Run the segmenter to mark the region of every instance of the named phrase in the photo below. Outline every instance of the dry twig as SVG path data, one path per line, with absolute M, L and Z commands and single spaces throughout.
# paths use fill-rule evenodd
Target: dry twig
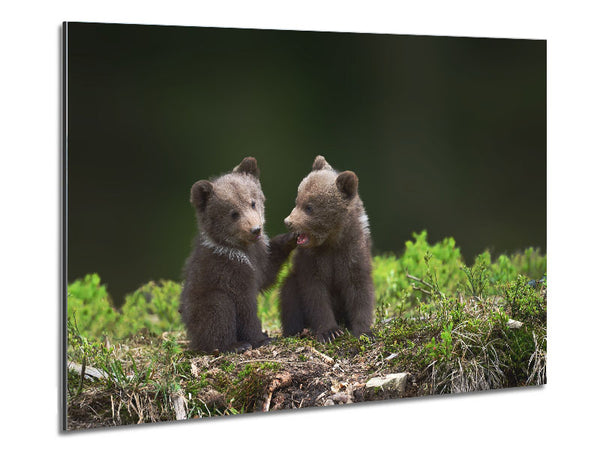
M 261 409 L 264 412 L 269 412 L 272 396 L 275 390 L 282 387 L 286 387 L 290 385 L 292 381 L 292 375 L 288 372 L 282 372 L 275 377 L 271 382 L 267 391 L 263 405 Z

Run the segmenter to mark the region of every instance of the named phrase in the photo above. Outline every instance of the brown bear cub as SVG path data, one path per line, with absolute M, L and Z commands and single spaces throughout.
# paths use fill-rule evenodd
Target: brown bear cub
M 346 171 L 339 173 L 332 168 L 322 156 L 317 156 L 313 164 L 312 171 L 299 185 L 295 208 L 284 221 L 287 227 L 297 235 L 297 249 L 293 258 L 292 269 L 281 290 L 281 319 L 284 336 L 294 335 L 306 328 L 312 329 L 321 342 L 331 341 L 343 333 L 339 325 L 345 326 L 357 337 L 363 334 L 370 334 L 375 300 L 374 289 L 371 273 L 371 242 L 368 219 L 358 192 L 358 179 L 354 172 Z
M 263 333 L 257 313 L 257 294 L 273 283 L 282 264 L 296 244 L 293 233 L 282 234 L 269 241 L 263 231 L 264 223 L 264 197 L 259 180 L 259 170 L 255 159 L 247 156 L 232 172 L 211 180 L 202 180 L 195 183 L 191 190 L 191 203 L 195 208 L 199 231 L 192 253 L 186 262 L 184 273 L 185 279 L 180 301 L 180 312 L 185 325 L 192 350 L 205 352 L 222 351 L 241 351 L 264 344 L 268 341 L 267 335 Z

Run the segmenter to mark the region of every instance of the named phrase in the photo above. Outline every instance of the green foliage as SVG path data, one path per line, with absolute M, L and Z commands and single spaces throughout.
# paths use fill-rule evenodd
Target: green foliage
M 168 331 L 181 330 L 182 326 L 178 310 L 181 291 L 181 285 L 172 281 L 162 281 L 158 284 L 151 281 L 138 289 L 134 293 L 127 295 L 121 311 L 122 317 L 118 331 L 118 337 L 124 337 L 135 334 L 144 329 L 155 335 Z
M 460 270 L 463 265 L 461 253 L 453 238 L 446 238 L 431 246 L 427 241 L 427 232 L 423 231 L 419 233 L 413 233 L 414 242 L 407 241 L 404 253 L 398 257 L 392 255 L 378 256 L 374 257 L 373 266 L 373 275 L 380 316 L 390 313 L 400 313 L 407 310 L 411 310 L 423 299 L 425 294 L 406 275 L 407 273 L 423 280 L 428 274 L 432 274 L 437 285 L 451 289 L 457 286 L 461 280 L 461 274 Z
M 489 268 L 491 260 L 489 252 L 485 252 L 479 255 L 478 255 L 473 266 L 471 267 L 465 266 L 461 268 L 465 274 L 468 282 L 465 287 L 465 291 L 471 296 L 481 298 L 487 295 L 490 281 L 489 278 Z
M 228 373 L 232 372 L 235 368 L 235 364 L 229 361 L 224 361 L 221 365 L 221 370 L 222 370 L 227 373 Z
M 96 339 L 89 339 L 81 333 L 75 320 L 67 320 L 68 338 L 67 358 L 71 363 L 80 364 L 82 368 L 80 373 L 75 369 L 68 372 L 67 396 L 70 418 L 85 417 L 93 410 L 94 420 L 105 425 L 127 424 L 168 420 L 173 420 L 172 396 L 183 392 L 182 383 L 189 384 L 190 390 L 198 389 L 202 381 L 191 376 L 191 367 L 177 341 L 171 337 L 157 342 L 141 335 L 128 339 L 128 345 L 112 345 L 109 341 L 101 342 Z M 95 376 L 91 377 L 83 375 L 88 368 L 93 368 Z M 130 345 L 136 345 L 135 351 L 130 351 Z
M 496 284 L 505 283 L 516 279 L 519 274 L 523 275 L 531 279 L 537 280 L 541 279 L 546 272 L 546 266 L 547 260 L 546 255 L 542 255 L 538 249 L 529 248 L 521 253 L 516 253 L 510 256 L 504 255 L 500 255 L 495 262 L 490 264 L 490 282 Z
M 178 310 L 181 285 L 171 281 L 149 282 L 127 296 L 120 312 L 113 306 L 105 286 L 101 284 L 100 277 L 96 274 L 90 274 L 81 279 L 76 280 L 68 286 L 68 295 L 67 299 L 68 317 L 76 321 L 79 329 L 87 338 L 95 338 L 108 337 L 112 339 L 121 339 L 145 331 L 155 335 L 168 331 L 179 330 L 183 329 Z
M 398 256 L 391 255 L 375 256 L 373 262 L 373 276 L 376 292 L 376 322 L 399 316 L 418 317 L 427 311 L 428 305 L 438 303 L 446 298 L 444 293 L 457 293 L 469 297 L 503 296 L 508 293 L 502 288 L 522 275 L 538 281 L 546 272 L 546 256 L 531 248 L 511 256 L 501 255 L 493 261 L 488 251 L 477 256 L 472 266 L 466 266 L 453 238 L 446 238 L 434 244 L 427 243 L 427 231 L 413 234 L 413 240 L 407 242 L 405 252 Z M 70 317 L 75 317 L 83 333 L 88 337 L 122 339 L 145 330 L 154 335 L 169 331 L 183 330 L 178 310 L 181 285 L 172 281 L 150 282 L 128 295 L 120 312 L 113 308 L 105 286 L 101 284 L 98 274 L 92 274 L 69 285 L 68 309 Z M 265 329 L 272 334 L 280 329 L 279 314 L 279 287 L 289 272 L 290 262 L 283 265 L 275 285 L 258 297 L 258 312 Z M 518 299 L 523 292 L 519 291 L 509 294 Z M 532 312 L 533 305 L 527 307 L 514 304 L 514 308 L 528 308 Z M 459 314 L 459 309 L 451 308 L 453 315 Z
M 507 308 L 513 319 L 521 321 L 534 321 L 538 323 L 545 323 L 546 319 L 546 303 L 545 299 L 539 295 L 539 288 L 533 287 L 537 284 L 529 282 L 526 277 L 519 275 L 515 281 L 508 283 L 504 286 L 504 296 Z M 544 280 L 541 284 L 541 288 L 546 289 L 546 283 Z
M 284 263 L 273 286 L 266 290 L 258 296 L 258 314 L 261 319 L 263 328 L 269 332 L 273 332 L 280 329 L 279 306 L 279 290 L 281 285 L 287 276 L 291 266 L 289 259 L 288 262 Z
M 99 383 L 109 387 L 120 389 L 125 389 L 134 386 L 138 387 L 144 385 L 148 382 L 151 372 L 150 368 L 143 370 L 139 370 L 132 355 L 128 353 L 124 354 L 122 359 L 117 356 L 116 348 L 108 344 L 102 343 L 94 339 L 87 339 L 80 331 L 76 322 L 72 320 L 68 320 L 67 324 L 68 336 L 68 348 L 67 352 L 69 360 L 80 363 L 84 367 L 93 367 L 99 370 L 104 376 L 100 378 L 94 383 Z
M 377 294 L 377 316 L 376 340 L 382 343 L 382 355 L 392 355 L 390 371 L 397 367 L 410 372 L 423 374 L 423 393 L 461 392 L 519 385 L 545 383 L 546 339 L 546 283 L 544 275 L 546 270 L 546 257 L 533 248 L 510 256 L 500 255 L 494 262 L 487 251 L 477 256 L 472 266 L 465 266 L 458 251 L 452 251 L 454 244 L 450 239 L 434 245 L 426 244 L 426 234 L 414 235 L 415 243 L 407 244 L 407 252 L 394 260 L 391 256 L 375 258 L 375 274 Z M 524 323 L 520 328 L 509 328 L 509 318 Z M 439 271 L 440 260 L 447 270 Z
M 534 279 L 540 279 L 546 271 L 546 256 L 541 254 L 539 249 L 528 248 L 524 252 L 511 255 L 500 255 L 493 261 L 490 253 L 486 251 L 477 256 L 472 266 L 466 266 L 453 238 L 446 238 L 434 244 L 428 244 L 426 230 L 419 233 L 413 233 L 413 241 L 407 241 L 405 252 L 399 256 L 389 255 L 375 256 L 373 260 L 373 276 L 376 292 L 376 317 L 379 322 L 389 316 L 407 315 L 411 317 L 418 316 L 424 304 L 434 301 L 445 292 L 455 293 L 459 292 L 466 296 L 484 297 L 488 295 L 503 295 L 502 285 L 515 280 L 521 275 Z
M 96 340 L 89 341 L 79 330 L 77 320 L 71 318 L 67 320 L 67 352 L 70 361 L 79 363 L 82 367 L 82 374 L 76 377 L 73 372 L 69 372 L 67 388 L 67 393 L 68 397 L 80 394 L 83 388 L 85 378 L 83 374 L 87 366 L 93 366 L 94 362 L 99 360 L 104 362 L 108 360 L 109 352 L 106 347 Z
M 269 384 L 271 376 L 281 368 L 280 364 L 276 362 L 250 363 L 246 364 L 235 374 L 236 365 L 230 362 L 222 365 L 222 373 L 218 374 L 216 378 L 215 388 L 224 393 L 228 407 L 228 411 L 233 414 L 236 414 L 254 410 L 257 401 L 259 401 Z
M 119 326 L 121 317 L 114 308 L 107 292 L 106 286 L 101 284 L 99 274 L 87 274 L 83 279 L 77 280 L 68 286 L 67 309 L 68 313 L 68 317 L 75 320 L 79 328 L 84 331 L 87 336 L 92 337 L 100 337 L 103 335 L 113 335 Z
M 453 324 L 454 323 L 450 322 L 444 325 L 443 329 L 440 334 L 440 339 L 437 343 L 433 337 L 432 342 L 433 346 L 430 348 L 432 360 L 441 359 L 449 359 L 452 355 L 453 348 L 452 341 L 452 334 Z
M 491 389 L 503 387 L 545 383 L 546 377 L 546 282 L 533 283 L 522 275 L 517 275 L 516 279 L 499 285 L 492 284 L 486 275 L 490 273 L 488 256 L 482 256 L 472 267 L 464 269 L 467 279 L 468 297 L 458 291 L 450 296 L 433 289 L 432 296 L 418 306 L 419 318 L 400 317 L 378 325 L 377 339 L 383 344 L 382 354 L 401 354 L 393 363 L 412 373 L 425 373 L 424 393 L 444 393 Z M 520 328 L 509 328 L 509 318 L 522 321 Z M 491 291 L 503 292 L 503 296 L 485 296 L 487 288 Z M 428 278 L 423 282 L 433 287 L 434 280 Z

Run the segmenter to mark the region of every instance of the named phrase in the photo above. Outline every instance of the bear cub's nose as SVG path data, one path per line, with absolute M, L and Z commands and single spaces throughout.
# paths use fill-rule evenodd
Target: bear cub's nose
M 256 236 L 260 235 L 261 231 L 261 227 L 260 226 L 256 226 L 251 229 L 251 233 Z

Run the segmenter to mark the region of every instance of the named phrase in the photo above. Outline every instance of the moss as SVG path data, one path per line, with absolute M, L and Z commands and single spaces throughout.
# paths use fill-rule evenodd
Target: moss
M 281 367 L 276 363 L 251 363 L 245 365 L 243 369 L 238 373 L 232 385 L 227 394 L 231 404 L 235 409 L 241 412 L 246 411 L 253 411 L 258 402 L 264 394 L 270 382 L 272 374 Z

